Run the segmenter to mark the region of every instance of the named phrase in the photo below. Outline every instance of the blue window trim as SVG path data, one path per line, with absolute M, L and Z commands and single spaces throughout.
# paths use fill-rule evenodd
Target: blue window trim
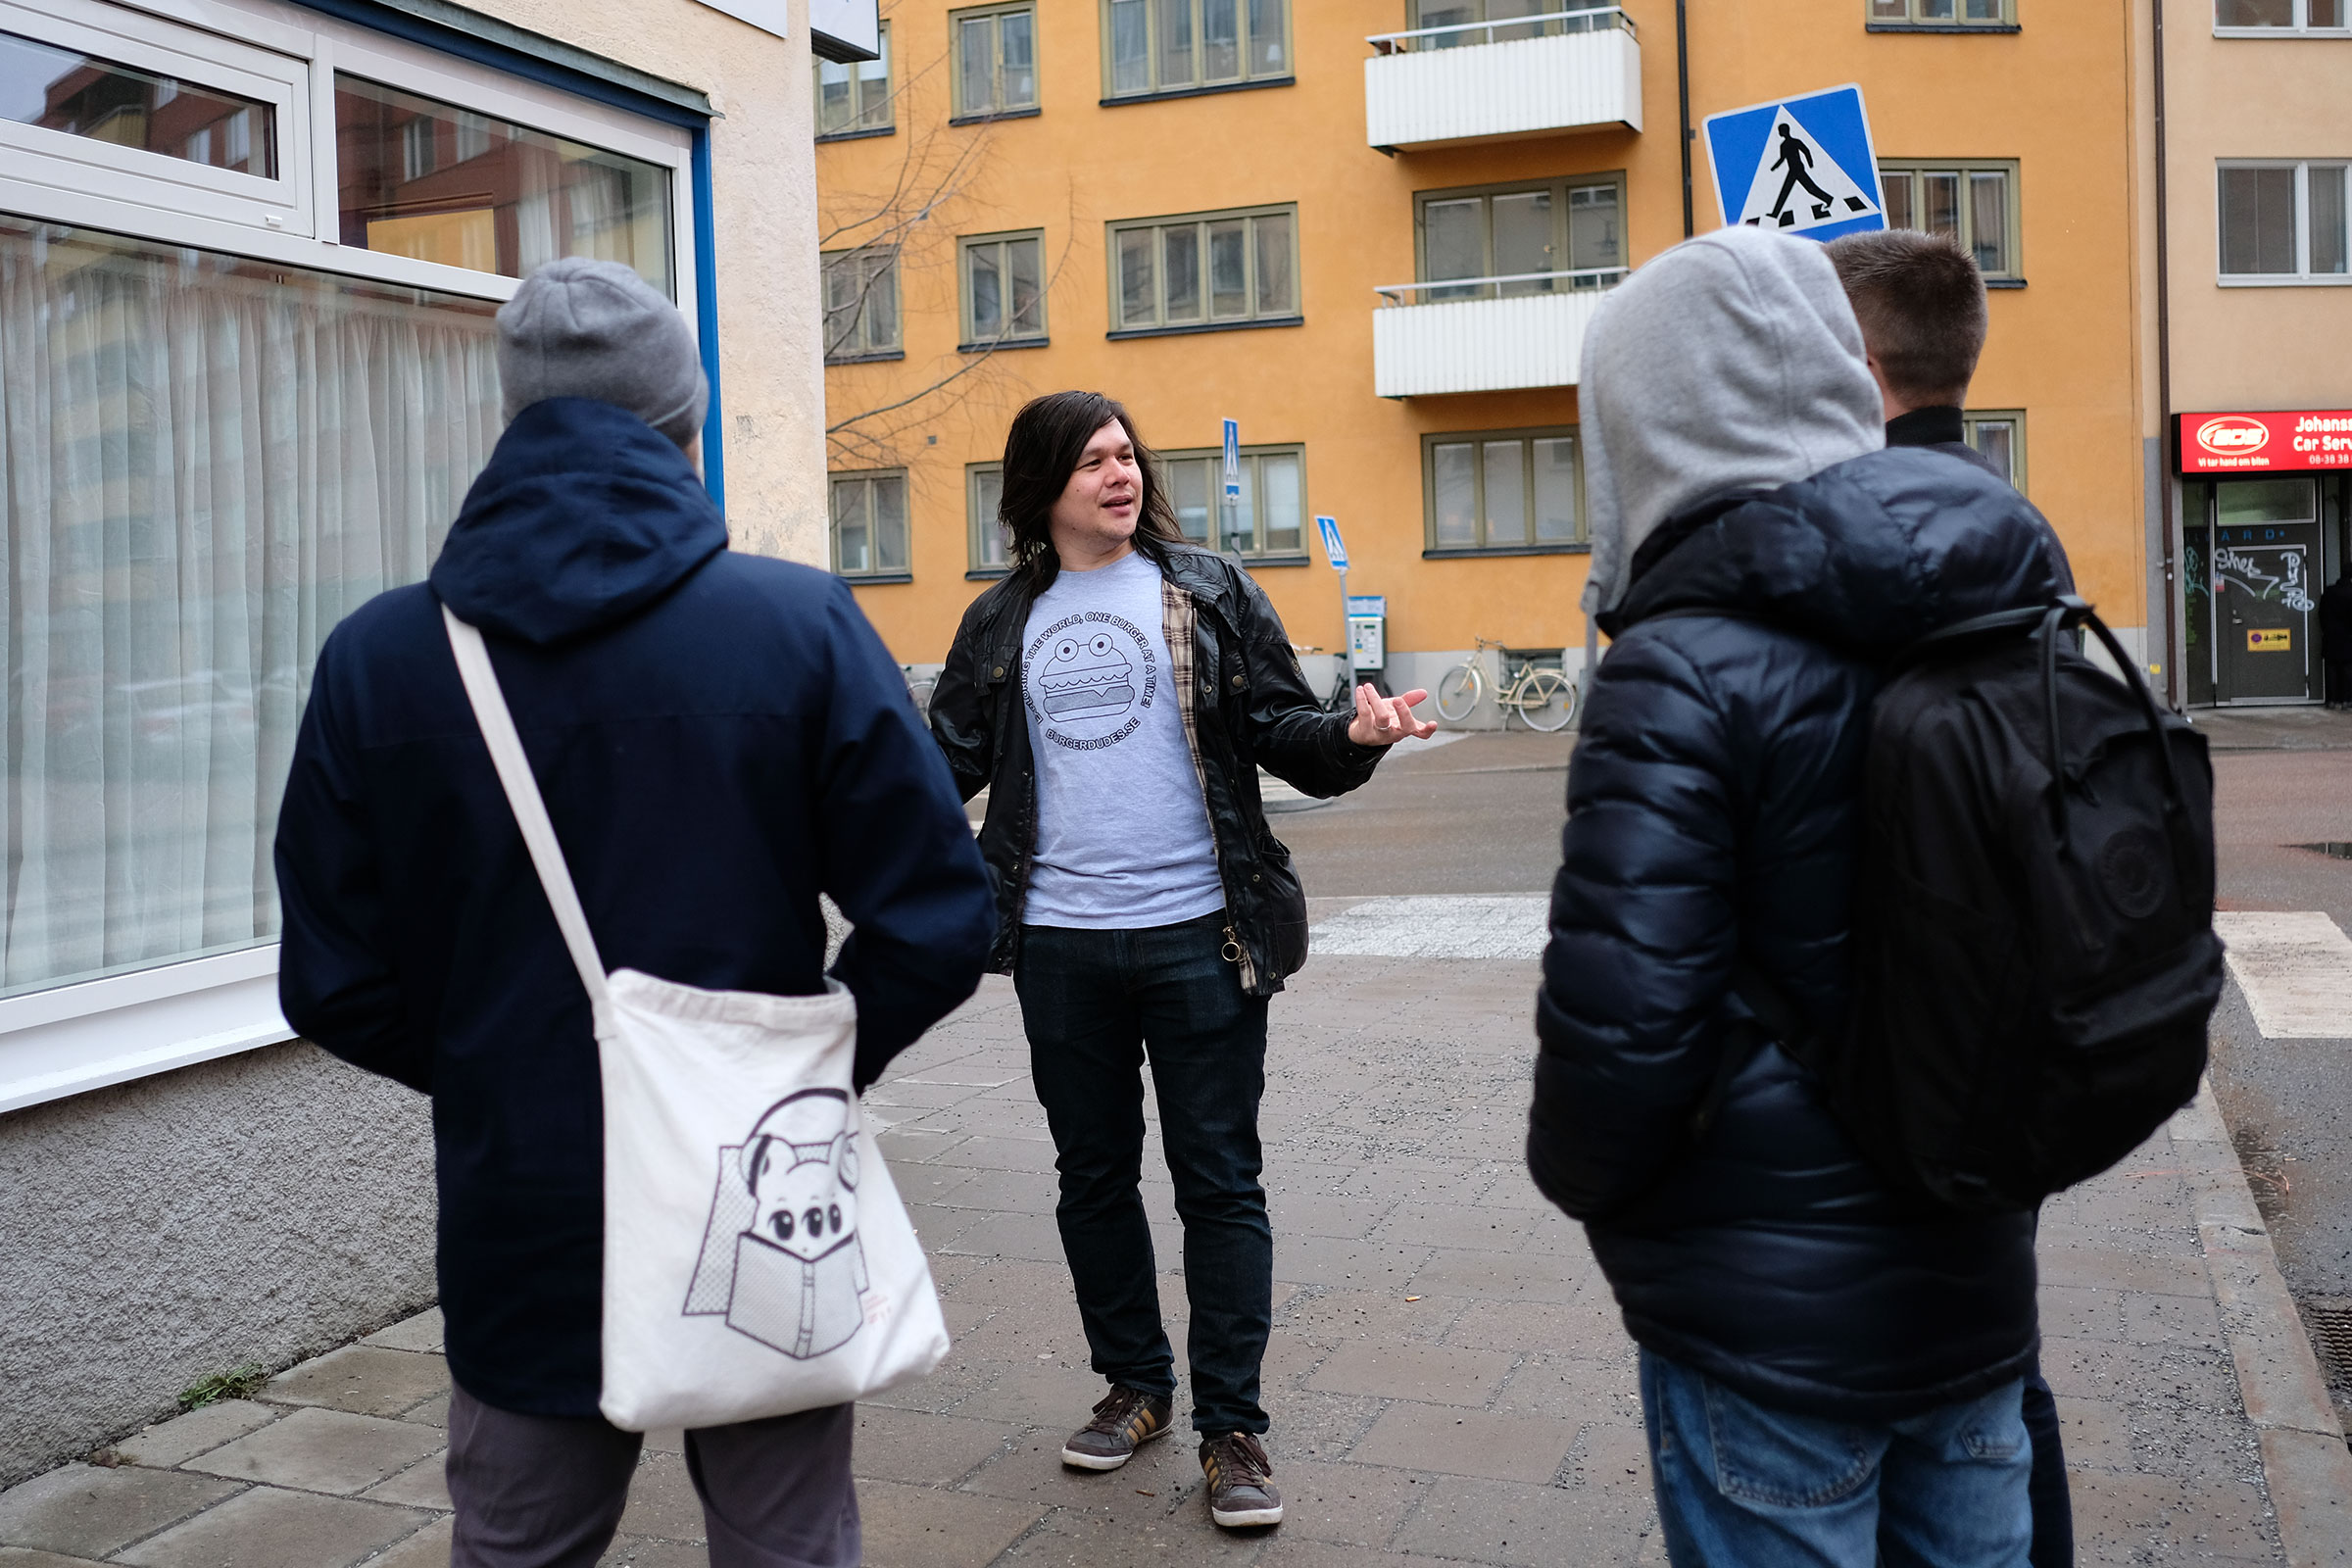
M 675 98 L 640 90 L 562 62 L 433 18 L 440 13 L 511 31 L 519 39 L 533 36 L 437 0 L 294 0 L 303 7 L 491 69 L 691 132 L 691 223 L 694 236 L 698 340 L 710 394 L 702 439 L 706 486 L 723 513 L 723 445 L 715 293 L 713 187 L 710 129 L 714 113 L 700 93 L 674 86 Z M 549 40 L 549 55 L 574 54 L 585 60 L 595 58 Z M 648 82 L 672 87 L 647 75 Z

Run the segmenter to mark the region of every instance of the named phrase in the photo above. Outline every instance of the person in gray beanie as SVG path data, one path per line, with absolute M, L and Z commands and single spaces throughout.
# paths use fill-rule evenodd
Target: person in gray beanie
M 1536 1020 L 1539 1043 L 1527 1156 L 1540 1189 L 1579 1220 L 1638 1346 L 1654 1493 L 1672 1564 L 2025 1568 L 2030 1532 L 2021 1381 L 2037 1348 L 2032 1214 L 1923 1213 L 1888 1187 L 1827 1109 L 1818 1084 L 1735 993 L 1737 967 L 1761 973 L 1823 1034 L 1847 1010 L 1845 957 L 1861 825 L 1863 738 L 1880 662 L 1917 637 L 1975 614 L 2044 603 L 2056 592 L 2037 513 L 1993 476 L 1932 452 L 1883 448 L 1880 399 L 1843 288 L 1818 243 L 1736 226 L 1681 244 L 1645 264 L 1602 303 L 1588 331 L 1580 392 L 1593 549 L 1587 602 L 1614 641 L 1594 674 L 1575 755 Z
M 612 261 L 567 256 L 540 267 L 497 313 L 497 351 L 504 418 L 511 424 L 524 408 L 554 397 L 590 398 L 623 408 L 687 451 L 694 450 L 709 403 L 709 388 L 692 335 L 679 309 L 628 267 Z
M 490 759 L 454 660 L 444 609 L 481 631 L 604 962 L 710 991 L 811 998 L 844 987 L 857 1003 L 857 1088 L 974 991 L 997 925 L 993 891 L 949 770 L 908 700 L 904 676 L 841 579 L 820 568 L 730 551 L 721 511 L 689 457 L 709 399 L 690 332 L 670 302 L 614 263 L 564 260 L 538 270 L 498 315 L 508 423 L 425 582 L 380 594 L 333 629 L 320 652 L 279 815 L 274 860 L 283 906 L 280 1006 L 301 1035 L 347 1061 L 432 1097 L 438 1283 L 451 1390 L 447 1419 L 452 1568 L 594 1568 L 614 1539 L 643 1443 L 603 1418 L 604 1101 L 591 1006 Z M 851 1458 L 856 1411 L 845 1403 L 678 1435 L 715 1568 L 855 1568 L 863 1548 Z M 854 928 L 829 963 L 823 895 Z

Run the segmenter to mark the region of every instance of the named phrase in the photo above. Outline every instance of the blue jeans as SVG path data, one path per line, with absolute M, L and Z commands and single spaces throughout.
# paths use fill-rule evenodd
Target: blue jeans
M 1270 1329 L 1272 1243 L 1260 1174 L 1262 1157 L 1257 1126 L 1267 1030 L 1267 1000 L 1244 996 L 1236 966 L 1220 957 L 1225 917 L 1221 912 L 1171 926 L 1119 931 L 1024 926 L 1015 981 L 1031 1050 L 1033 1079 L 1055 1145 L 1060 1186 L 1056 1216 L 1095 1370 L 1111 1382 L 1157 1395 L 1175 1391 L 1173 1352 L 1162 1323 L 1152 1234 L 1139 1189 L 1145 1135 L 1141 1071 L 1148 1054 L 1159 1104 L 1161 1135 L 1183 1230 L 1195 1430 L 1209 1434 L 1268 1430 L 1259 1399 L 1260 1367 Z
M 1645 1349 L 1641 1353 L 1641 1381 L 1655 1493 L 1673 1568 L 2026 1568 L 2032 1532 L 2028 1487 L 2032 1450 L 2021 1414 L 2021 1383 L 2013 1380 L 1988 1395 L 1886 1425 L 1850 1423 L 1766 1407 L 1702 1375 Z

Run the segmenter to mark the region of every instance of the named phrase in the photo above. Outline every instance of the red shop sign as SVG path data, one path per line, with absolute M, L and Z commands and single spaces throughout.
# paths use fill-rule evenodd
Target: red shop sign
M 2352 410 L 2211 413 L 2178 415 L 2177 440 L 2180 469 L 2184 474 L 2217 474 L 2352 469 Z

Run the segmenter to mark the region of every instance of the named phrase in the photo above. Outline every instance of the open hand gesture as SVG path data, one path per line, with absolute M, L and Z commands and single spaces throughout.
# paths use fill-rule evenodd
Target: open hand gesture
M 1355 688 L 1355 712 L 1348 731 L 1348 739 L 1359 746 L 1384 747 L 1409 736 L 1425 739 L 1435 733 L 1438 725 L 1414 718 L 1411 708 L 1428 699 L 1428 691 L 1417 689 L 1396 698 L 1381 698 L 1369 683 L 1361 683 Z

